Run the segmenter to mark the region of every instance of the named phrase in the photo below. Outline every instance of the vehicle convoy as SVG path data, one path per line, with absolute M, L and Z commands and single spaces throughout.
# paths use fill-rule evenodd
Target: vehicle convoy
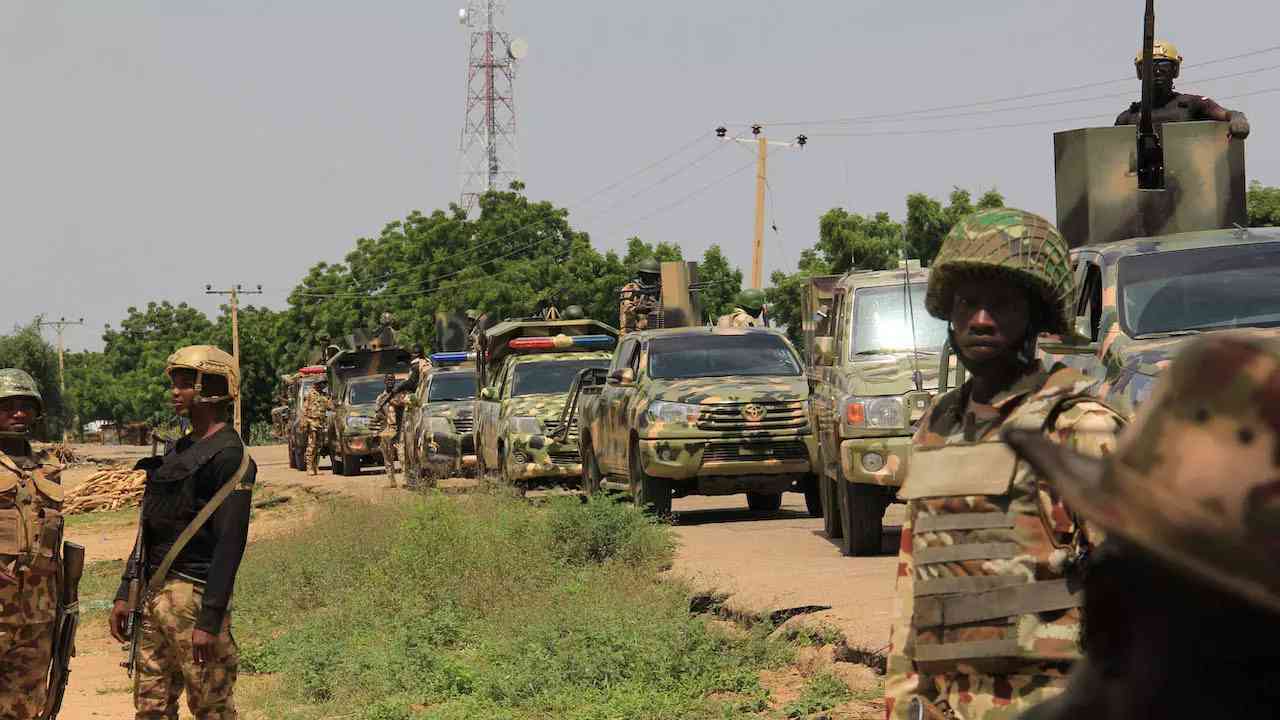
M 937 386 L 938 354 L 947 337 L 947 324 L 930 316 L 923 307 L 929 273 L 912 259 L 895 270 L 851 272 L 843 276 L 814 277 L 802 289 L 805 345 L 810 364 L 808 371 L 813 390 L 812 409 L 817 445 L 815 466 L 826 535 L 839 542 L 845 556 L 880 553 L 884 511 L 894 500 L 908 469 L 912 436 Z
M 475 438 L 478 472 L 481 477 L 495 477 L 520 491 L 544 484 L 576 483 L 582 471 L 576 433 L 554 439 L 571 384 L 582 369 L 607 367 L 619 332 L 609 325 L 589 319 L 531 319 L 502 321 L 480 334 L 477 354 L 479 391 L 475 405 Z
M 474 409 L 477 386 L 477 375 L 473 352 L 435 353 L 430 358 L 432 365 L 408 400 L 402 432 L 405 450 L 405 472 L 410 481 L 421 480 L 432 486 L 437 479 L 460 476 L 466 469 L 474 469 L 476 462 L 474 431 Z
M 582 487 L 588 494 L 604 488 L 629 492 L 638 505 L 650 507 L 661 516 L 670 513 L 673 496 L 746 494 L 751 510 L 778 511 L 785 491 L 803 492 L 811 515 L 821 512 L 815 481 L 811 473 L 817 444 L 809 419 L 809 386 L 798 354 L 782 332 L 764 328 L 730 329 L 688 327 L 639 331 L 628 334 L 620 342 L 605 370 L 583 373 L 572 391 L 566 413 L 571 426 L 564 428 L 560 437 L 576 437 L 582 448 Z
M 299 470 L 306 470 L 307 429 L 304 424 L 304 407 L 307 396 L 318 382 L 325 379 L 325 366 L 306 366 L 286 379 L 286 390 L 288 398 L 288 411 L 286 429 L 286 438 L 290 467 Z M 330 451 L 329 444 L 328 422 L 319 434 L 319 456 L 328 455 Z
M 335 407 L 330 425 L 330 455 L 333 472 L 339 475 L 358 475 L 362 465 L 381 463 L 380 442 L 371 428 L 378 395 L 384 390 L 386 374 L 401 379 L 407 378 L 410 369 L 411 356 L 408 351 L 398 347 L 361 348 L 341 351 L 330 359 L 327 368 L 330 395 Z

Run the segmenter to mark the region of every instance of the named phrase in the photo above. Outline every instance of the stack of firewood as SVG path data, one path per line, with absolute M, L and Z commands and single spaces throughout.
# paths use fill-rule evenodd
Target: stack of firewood
M 146 477 L 146 472 L 120 468 L 97 471 L 85 481 L 67 492 L 62 509 L 65 515 L 114 510 L 139 504 L 142 496 Z

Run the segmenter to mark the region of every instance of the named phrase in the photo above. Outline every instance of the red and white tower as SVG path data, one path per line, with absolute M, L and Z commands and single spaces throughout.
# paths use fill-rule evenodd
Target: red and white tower
M 484 192 L 505 189 L 518 174 L 518 159 L 514 89 L 518 61 L 527 54 L 527 42 L 518 38 L 513 40 L 509 34 L 496 26 L 497 18 L 506 11 L 507 0 L 470 0 L 467 6 L 459 10 L 459 21 L 470 30 L 469 57 L 467 72 L 465 114 L 459 149 L 461 204 L 469 213 Z

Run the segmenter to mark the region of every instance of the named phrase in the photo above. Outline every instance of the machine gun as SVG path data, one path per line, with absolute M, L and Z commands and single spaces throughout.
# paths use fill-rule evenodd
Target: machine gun
M 1152 109 L 1154 90 L 1154 61 L 1155 23 L 1154 0 L 1146 0 L 1144 24 L 1142 72 L 1142 87 L 1140 113 L 1137 134 L 1137 149 L 1136 158 L 1139 190 L 1159 190 L 1165 188 L 1165 165 L 1162 141 L 1155 129 L 1152 117 Z

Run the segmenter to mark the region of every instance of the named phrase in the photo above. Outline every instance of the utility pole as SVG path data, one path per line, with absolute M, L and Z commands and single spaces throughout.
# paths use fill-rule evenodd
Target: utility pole
M 805 147 L 808 137 L 800 134 L 793 143 L 769 141 L 763 133 L 763 126 L 754 123 L 751 127 L 753 139 L 732 138 L 735 142 L 755 144 L 757 153 L 757 160 L 755 214 L 751 287 L 757 289 L 763 289 L 763 261 L 766 193 L 767 187 L 767 161 L 768 147 L 772 145 L 780 147 Z M 728 130 L 722 126 L 715 129 L 718 137 L 724 139 Z
M 227 290 L 215 290 L 208 283 L 205 287 L 206 294 L 217 295 L 226 295 L 230 297 L 230 303 L 232 326 L 232 340 L 233 350 L 232 354 L 239 370 L 240 362 L 238 320 L 238 303 L 240 294 L 262 294 L 262 285 L 257 285 L 257 290 L 244 290 L 242 285 L 238 284 Z M 234 402 L 234 427 L 238 435 L 242 433 L 241 393 L 237 392 Z
M 63 399 L 65 409 L 65 365 L 64 356 L 65 352 L 64 335 L 65 326 L 84 325 L 84 318 L 82 317 L 75 321 L 68 321 L 64 316 L 57 321 L 41 321 L 39 326 L 50 326 L 56 328 L 58 348 L 60 395 Z M 61 418 L 62 422 L 62 440 L 65 444 L 67 438 L 65 418 Z

